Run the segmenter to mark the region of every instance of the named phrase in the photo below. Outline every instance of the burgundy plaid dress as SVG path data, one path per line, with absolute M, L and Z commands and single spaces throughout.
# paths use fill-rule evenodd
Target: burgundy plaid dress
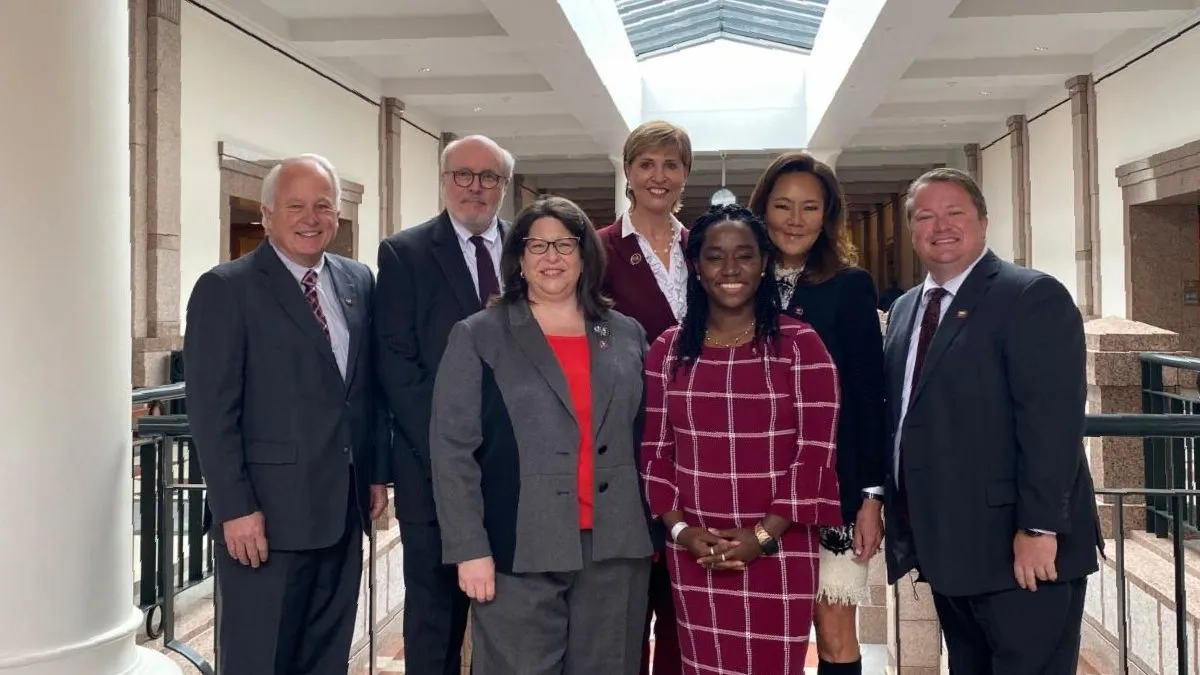
M 807 324 L 781 317 L 781 338 L 765 360 L 762 347 L 753 343 L 733 348 L 706 347 L 691 371 L 682 368 L 671 378 L 671 362 L 680 328 L 670 328 L 652 345 L 646 360 L 646 423 L 641 465 L 652 515 L 682 509 L 688 524 L 708 528 L 752 528 L 767 513 L 777 514 L 795 523 L 781 538 L 779 554 L 760 556 L 743 571 L 712 571 L 700 566 L 687 550 L 668 542 L 668 562 L 674 589 L 685 672 L 696 674 L 798 675 L 803 673 L 817 581 L 819 525 L 837 525 L 841 519 L 834 453 L 839 400 L 836 370 L 821 340 Z

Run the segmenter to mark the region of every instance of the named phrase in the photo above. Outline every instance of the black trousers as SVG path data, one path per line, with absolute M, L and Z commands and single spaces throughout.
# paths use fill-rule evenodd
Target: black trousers
M 403 549 L 403 568 L 405 588 L 405 601 L 403 611 L 403 624 L 405 671 L 411 675 L 461 675 L 461 653 L 470 602 L 458 585 L 456 566 L 443 564 L 440 530 L 436 522 L 400 522 L 400 532 Z
M 1077 671 L 1081 627 L 1087 582 L 1086 578 L 1056 583 L 1039 583 L 1036 592 L 1018 589 L 976 596 L 948 597 L 934 591 L 934 602 L 946 642 L 951 675 L 1075 675 Z
M 342 538 L 332 547 L 305 551 L 269 551 L 268 561 L 257 569 L 243 565 L 231 556 L 223 545 L 216 547 L 217 625 L 218 672 L 222 675 L 346 675 L 362 575 L 363 533 L 360 518 L 348 504 L 347 523 Z

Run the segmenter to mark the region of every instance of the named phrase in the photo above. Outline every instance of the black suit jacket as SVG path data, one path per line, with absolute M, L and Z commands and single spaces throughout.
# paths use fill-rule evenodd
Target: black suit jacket
M 370 316 L 374 280 L 366 265 L 330 253 L 325 256 L 350 334 L 346 379 L 340 373 L 332 349 L 304 297 L 301 286 L 267 241 L 243 258 L 219 265 L 199 278 L 189 298 L 184 352 L 188 417 L 205 481 L 217 542 L 224 541 L 220 529 L 222 522 L 262 510 L 269 547 L 280 550 L 307 550 L 330 547 L 342 537 L 346 524 L 353 461 L 354 493 L 364 529 L 369 527 L 369 484 L 388 481 L 387 453 L 375 452 L 382 410 L 378 403 L 373 379 Z
M 883 352 L 875 285 L 870 273 L 858 267 L 846 267 L 822 283 L 802 282 L 796 286 L 787 309 L 788 313 L 810 324 L 820 336 L 838 369 L 842 399 L 838 425 L 837 462 L 843 521 L 853 523 L 862 504 L 862 490 L 871 487 L 883 487 L 890 453 L 886 452 L 883 413 L 884 409 Z
M 456 323 L 482 308 L 460 245 L 446 211 L 423 224 L 404 230 L 382 241 L 378 251 L 378 291 L 375 296 L 375 333 L 378 353 L 377 372 L 392 418 L 391 453 L 395 487 L 395 507 L 399 521 L 434 522 L 436 518 L 430 472 L 429 431 L 434 381 L 451 330 Z M 507 223 L 500 222 L 501 235 L 508 229 Z
M 1066 289 L 1052 276 L 1003 261 L 988 251 L 966 278 L 937 328 L 905 418 L 901 437 L 911 528 L 895 517 L 887 518 L 886 557 L 890 584 L 916 566 L 935 591 L 948 596 L 974 595 L 1018 588 L 1012 568 L 1014 535 L 1021 527 L 1058 533 L 1057 573 L 1061 582 L 1082 577 L 1098 570 L 1096 546 L 1102 545 L 1091 476 L 1083 447 L 1086 396 L 1084 335 L 1081 315 Z M 923 285 L 910 290 L 893 305 L 885 345 L 890 450 L 894 447 L 907 356 Z M 886 496 L 890 514 L 895 490 L 894 463 L 890 462 Z

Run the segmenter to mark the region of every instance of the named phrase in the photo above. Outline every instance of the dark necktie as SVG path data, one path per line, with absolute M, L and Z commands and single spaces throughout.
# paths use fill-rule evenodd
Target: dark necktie
M 475 248 L 479 295 L 481 306 L 486 307 L 489 299 L 500 294 L 498 279 L 492 258 L 487 248 L 485 240 L 480 236 L 473 236 L 469 239 Z
M 312 270 L 308 270 L 303 278 L 302 282 L 305 298 L 316 319 L 327 339 L 331 339 L 327 320 L 321 308 L 318 295 L 317 286 L 317 274 Z
M 920 330 L 917 344 L 914 364 L 908 396 L 908 405 L 910 410 L 926 356 L 939 324 L 941 316 L 941 304 L 943 299 L 948 293 L 944 288 L 934 287 L 927 292 L 928 302 L 921 318 Z M 906 453 L 903 447 L 903 438 L 901 438 L 900 463 L 897 487 L 897 500 L 903 516 L 907 521 L 907 494 L 903 470 Z

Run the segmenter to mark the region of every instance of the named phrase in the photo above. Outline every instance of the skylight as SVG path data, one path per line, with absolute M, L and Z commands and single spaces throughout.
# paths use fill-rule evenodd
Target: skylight
M 766 47 L 787 49 L 807 53 L 811 50 L 829 0 L 614 0 L 637 58 L 644 58 L 721 38 Z

